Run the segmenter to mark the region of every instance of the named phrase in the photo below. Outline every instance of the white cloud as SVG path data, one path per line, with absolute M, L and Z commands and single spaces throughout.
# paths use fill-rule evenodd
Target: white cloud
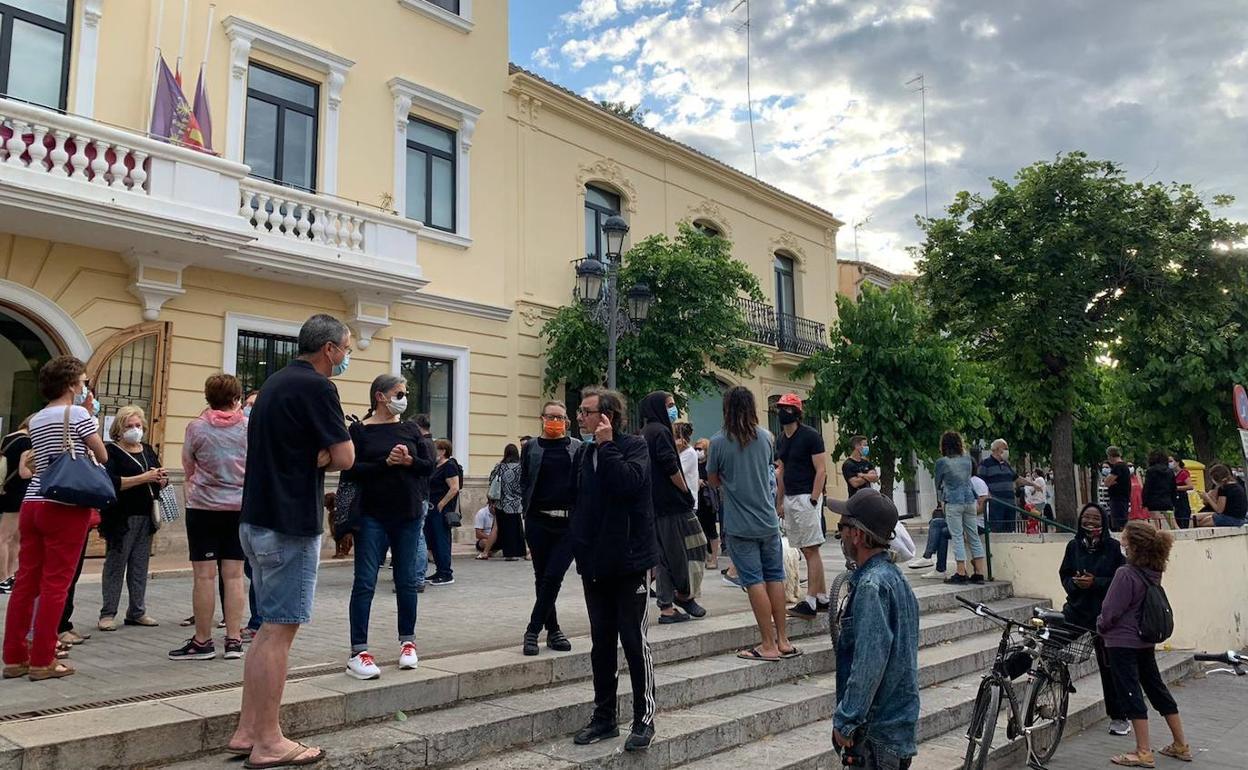
M 572 29 L 592 29 L 607 21 L 616 17 L 620 13 L 615 0 L 581 0 L 575 10 L 562 15 L 560 19 Z

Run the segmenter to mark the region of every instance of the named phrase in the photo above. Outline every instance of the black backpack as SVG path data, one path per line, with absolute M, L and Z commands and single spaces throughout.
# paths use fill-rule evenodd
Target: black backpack
M 1149 644 L 1161 644 L 1173 634 L 1174 628 L 1172 609 L 1163 587 L 1158 583 L 1153 583 L 1144 571 L 1136 568 L 1146 584 L 1146 590 L 1137 617 L 1140 640 Z

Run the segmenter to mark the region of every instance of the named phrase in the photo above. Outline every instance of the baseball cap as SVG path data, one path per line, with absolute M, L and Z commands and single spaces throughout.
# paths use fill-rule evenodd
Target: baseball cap
M 830 509 L 841 515 L 843 521 L 872 534 L 886 542 L 892 539 L 899 518 L 899 514 L 892 500 L 882 495 L 874 489 L 866 488 L 858 492 L 847 500 L 829 500 L 827 504 Z
M 780 398 L 777 403 L 777 406 L 786 406 L 793 407 L 801 411 L 803 408 L 803 403 L 799 396 L 795 393 L 787 393 Z

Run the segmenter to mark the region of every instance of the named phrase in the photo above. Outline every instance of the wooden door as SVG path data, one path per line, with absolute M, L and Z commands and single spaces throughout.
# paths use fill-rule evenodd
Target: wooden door
M 167 408 L 170 353 L 171 323 L 158 321 L 140 324 L 121 330 L 99 345 L 87 365 L 87 372 L 94 393 L 99 400 L 104 424 L 123 406 L 134 405 L 142 408 L 147 418 L 146 440 L 159 451 L 163 442 Z

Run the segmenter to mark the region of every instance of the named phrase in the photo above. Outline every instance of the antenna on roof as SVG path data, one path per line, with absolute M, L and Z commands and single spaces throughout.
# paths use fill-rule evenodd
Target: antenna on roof
M 919 73 L 918 75 L 905 83 L 906 87 L 918 83 L 918 88 L 909 90 L 913 92 L 917 91 L 921 96 L 923 156 L 924 196 L 925 210 L 925 218 L 930 217 L 928 206 L 928 190 L 927 155 L 925 95 L 927 90 L 923 73 Z
M 747 47 L 746 65 L 747 83 L 747 103 L 754 172 L 754 176 L 758 178 L 758 158 L 755 138 L 754 119 L 752 104 L 751 73 L 751 15 L 750 0 L 739 0 L 730 13 L 735 13 L 744 5 L 746 10 L 746 21 L 738 26 L 736 30 L 745 32 Z

